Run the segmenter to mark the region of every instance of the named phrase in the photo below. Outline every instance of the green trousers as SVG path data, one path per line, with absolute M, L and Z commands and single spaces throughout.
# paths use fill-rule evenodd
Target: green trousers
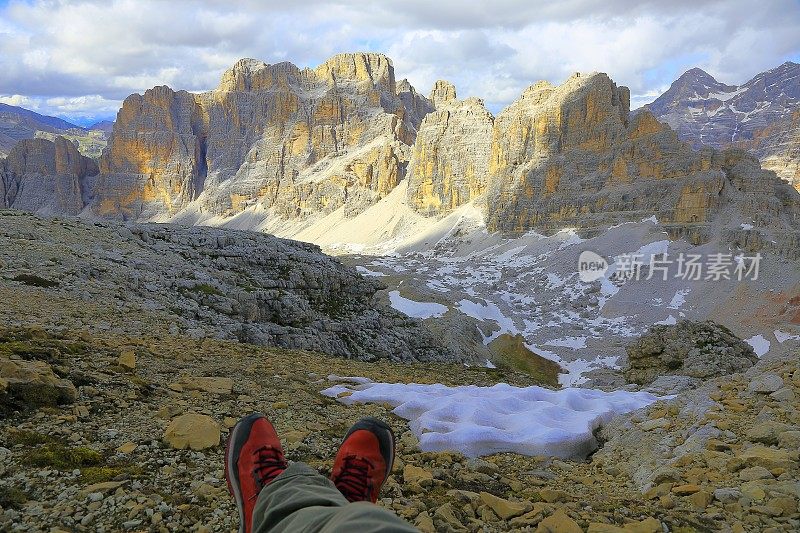
M 252 533 L 277 532 L 316 532 L 320 533 L 343 532 L 371 533 L 376 532 L 418 532 L 418 530 L 390 511 L 368 502 L 350 503 L 338 490 L 331 481 L 303 463 L 293 463 L 260 492 L 253 515 Z

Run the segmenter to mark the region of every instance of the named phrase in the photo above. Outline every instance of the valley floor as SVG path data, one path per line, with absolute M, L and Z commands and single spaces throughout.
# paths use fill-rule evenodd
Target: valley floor
M 453 452 L 423 453 L 405 421 L 380 404 L 344 405 L 319 393 L 332 385 L 329 374 L 365 377 L 379 381 L 487 385 L 502 381 L 520 385 L 532 385 L 529 376 L 461 365 L 370 363 L 328 357 L 313 353 L 273 349 L 215 340 L 199 340 L 167 335 L 131 338 L 124 335 L 91 335 L 83 331 L 65 331 L 55 336 L 33 328 L 0 331 L 0 353 L 50 360 L 55 368 L 78 386 L 77 402 L 62 408 L 48 408 L 0 419 L 0 529 L 26 531 L 230 531 L 237 526 L 236 510 L 225 488 L 222 445 L 201 451 L 176 451 L 161 441 L 169 419 L 187 412 L 202 413 L 229 428 L 239 417 L 258 410 L 270 416 L 282 436 L 290 460 L 306 462 L 326 473 L 342 436 L 353 421 L 366 414 L 388 420 L 398 435 L 398 461 L 379 502 L 426 531 L 621 531 L 660 532 L 664 526 L 670 531 L 792 531 L 800 527 L 797 442 L 800 419 L 795 403 L 748 390 L 749 379 L 741 376 L 725 381 L 712 394 L 717 401 L 701 409 L 703 424 L 715 426 L 715 437 L 701 442 L 691 416 L 677 403 L 659 402 L 632 418 L 622 436 L 587 462 L 503 453 L 472 460 Z M 639 456 L 650 456 L 623 439 L 643 430 L 640 446 L 651 446 L 652 436 L 669 437 L 673 447 L 691 448 L 680 461 L 655 476 L 651 489 L 644 492 L 627 472 Z M 771 364 L 792 394 L 800 394 L 800 373 L 796 361 Z M 197 376 L 233 377 L 233 387 L 192 387 Z M 119 366 L 119 354 L 134 351 L 134 371 Z M 765 420 L 782 426 L 755 436 L 750 433 Z

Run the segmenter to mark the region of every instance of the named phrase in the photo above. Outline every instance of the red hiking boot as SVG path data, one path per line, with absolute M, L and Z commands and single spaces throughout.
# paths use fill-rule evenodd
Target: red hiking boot
M 335 459 L 331 479 L 340 492 L 351 502 L 364 501 L 376 502 L 381 488 L 391 471 L 394 460 L 395 448 L 395 440 L 391 428 L 382 421 L 368 417 L 360 420 L 349 430 L 342 443 Z
M 231 431 L 226 448 L 225 460 L 227 485 L 236 502 L 240 518 L 239 533 L 247 533 L 251 532 L 253 511 L 260 491 L 288 467 L 278 435 L 269 420 L 263 414 L 255 413 L 240 420 Z

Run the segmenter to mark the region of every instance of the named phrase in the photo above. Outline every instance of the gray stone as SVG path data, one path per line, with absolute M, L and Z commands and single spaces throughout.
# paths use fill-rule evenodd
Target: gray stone
M 738 501 L 742 496 L 742 492 L 737 488 L 729 487 L 727 488 L 720 488 L 713 491 L 714 498 L 724 504 L 727 503 L 732 503 Z
M 754 377 L 748 385 L 748 391 L 759 393 L 772 393 L 781 389 L 784 385 L 783 379 L 778 375 L 771 373 L 765 373 Z
M 650 383 L 666 375 L 679 375 L 703 379 L 743 371 L 751 367 L 758 359 L 751 347 L 723 326 L 710 321 L 700 322 L 682 320 L 674 325 L 656 325 L 626 348 L 630 365 L 624 370 L 625 377 L 631 382 L 641 384 Z

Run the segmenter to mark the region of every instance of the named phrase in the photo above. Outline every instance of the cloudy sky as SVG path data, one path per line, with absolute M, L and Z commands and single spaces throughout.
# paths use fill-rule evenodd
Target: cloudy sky
M 443 77 L 455 83 L 460 97 L 480 96 L 495 113 L 510 102 L 529 84 L 542 78 L 558 84 L 574 71 L 606 71 L 617 83 L 631 87 L 634 107 L 652 100 L 685 70 L 699 65 L 725 83 L 740 84 L 755 74 L 789 60 L 800 62 L 800 0 L 570 0 L 550 1 L 528 0 L 326 0 L 227 0 L 0 0 L 0 101 L 83 123 L 114 116 L 124 96 L 161 84 L 196 92 L 215 88 L 223 71 L 241 57 L 252 57 L 272 63 L 288 60 L 300 66 L 316 66 L 335 53 L 349 51 L 381 51 L 393 59 L 397 78 L 407 78 L 426 95 L 435 80 Z

